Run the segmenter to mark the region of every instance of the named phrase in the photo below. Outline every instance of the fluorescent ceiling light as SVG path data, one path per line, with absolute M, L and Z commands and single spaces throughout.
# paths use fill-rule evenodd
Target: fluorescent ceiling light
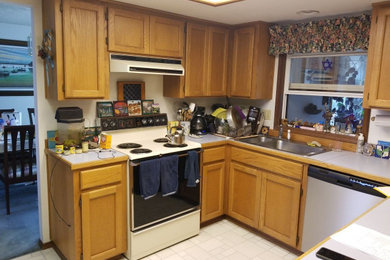
M 192 1 L 213 6 L 218 6 L 232 3 L 242 1 L 244 0 L 190 0 Z

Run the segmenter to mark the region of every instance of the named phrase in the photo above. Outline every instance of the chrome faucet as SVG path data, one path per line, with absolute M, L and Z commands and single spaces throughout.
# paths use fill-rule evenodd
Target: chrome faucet
M 283 126 L 284 125 L 280 124 L 279 132 L 278 139 L 282 139 L 283 135 Z

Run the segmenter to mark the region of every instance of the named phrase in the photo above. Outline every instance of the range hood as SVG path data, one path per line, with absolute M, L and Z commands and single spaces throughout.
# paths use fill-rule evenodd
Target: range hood
M 150 57 L 140 56 L 133 56 L 117 54 L 110 54 L 110 72 L 122 72 L 133 73 L 148 74 L 167 75 L 184 76 L 184 68 L 180 59 L 171 59 Z

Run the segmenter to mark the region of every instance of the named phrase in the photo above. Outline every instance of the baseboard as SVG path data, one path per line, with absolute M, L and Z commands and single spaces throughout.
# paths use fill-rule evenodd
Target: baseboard
M 53 248 L 56 252 L 59 257 L 64 260 L 66 260 L 66 258 L 58 248 L 53 241 L 47 242 L 49 243 L 43 243 L 40 239 L 39 241 L 39 245 L 42 250 L 48 249 L 49 248 Z

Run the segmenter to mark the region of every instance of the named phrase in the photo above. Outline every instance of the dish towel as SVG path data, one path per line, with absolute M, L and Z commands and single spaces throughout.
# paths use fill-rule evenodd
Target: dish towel
M 178 188 L 178 155 L 172 155 L 170 156 L 162 157 L 160 160 L 160 164 L 161 184 L 161 188 L 162 196 L 168 196 L 176 193 Z
M 153 160 L 149 160 L 141 162 L 140 161 L 139 177 L 140 191 L 141 195 L 145 200 L 150 198 L 156 195 L 158 192 L 160 185 L 160 159 L 151 159 Z
M 200 178 L 200 174 L 198 157 L 198 153 L 195 151 L 189 151 L 185 165 L 185 169 L 184 176 L 186 180 L 187 178 L 187 187 L 196 187 L 196 184 L 199 183 Z

